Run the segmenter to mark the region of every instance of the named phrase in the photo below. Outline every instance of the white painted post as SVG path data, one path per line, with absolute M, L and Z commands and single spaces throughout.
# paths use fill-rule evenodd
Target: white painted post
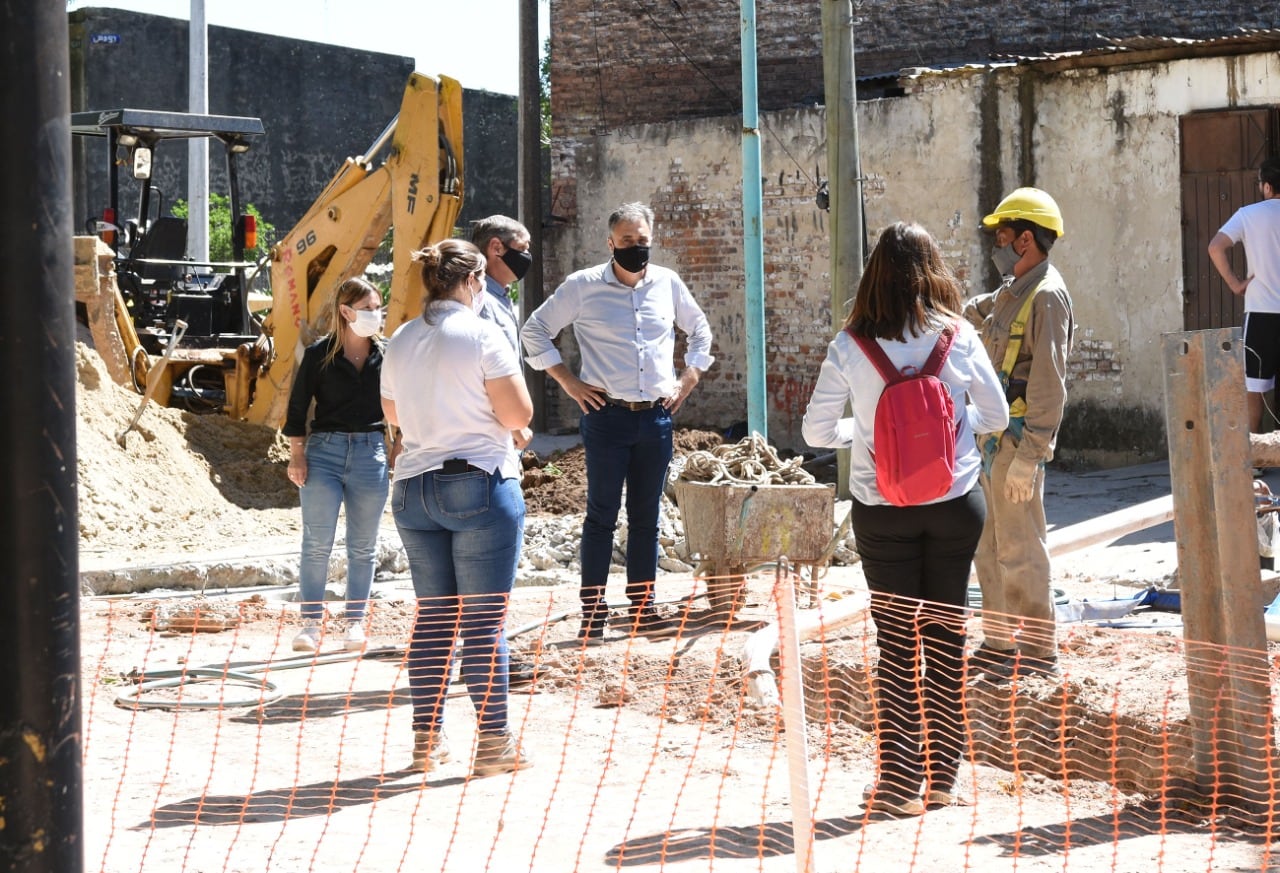
M 189 142 L 188 181 L 188 256 L 198 262 L 209 261 L 209 140 L 205 137 L 193 137 Z M 196 114 L 208 114 L 207 22 L 205 12 L 205 0 L 190 0 L 189 55 L 189 112 Z
M 785 557 L 779 560 L 773 595 L 778 608 L 780 677 L 785 743 L 787 749 L 793 826 L 793 838 L 797 873 L 813 873 L 812 847 L 813 843 L 812 805 L 809 788 L 805 704 L 800 662 L 800 642 L 797 626 L 794 576 Z

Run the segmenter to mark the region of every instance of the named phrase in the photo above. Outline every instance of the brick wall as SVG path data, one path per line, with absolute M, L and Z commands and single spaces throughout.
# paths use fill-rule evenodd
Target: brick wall
M 602 3 L 598 0 L 556 0 L 552 9 L 551 42 L 554 135 L 574 137 L 638 123 L 731 114 L 741 109 L 740 0 L 645 0 L 639 3 Z M 1200 38 L 1229 35 L 1243 29 L 1276 27 L 1274 9 L 1267 3 L 1174 0 L 1073 0 L 1020 7 L 926 0 L 854 2 L 856 71 L 859 76 L 893 73 L 904 67 L 984 62 L 999 54 L 1030 54 L 1079 49 L 1103 44 L 1097 34 L 1118 38 L 1140 35 Z M 759 104 L 762 111 L 823 103 L 821 3 L 816 0 L 770 0 L 756 5 Z
M 721 430 L 744 420 L 747 373 L 743 244 L 740 125 L 722 118 L 657 126 L 639 126 L 585 143 L 572 154 L 583 196 L 582 213 L 576 226 L 559 228 L 548 236 L 548 292 L 570 270 L 605 259 L 605 216 L 626 199 L 648 202 L 655 211 L 655 261 L 679 271 L 710 321 L 716 361 L 678 415 L 677 425 Z M 818 142 L 812 134 L 822 115 L 812 111 L 784 114 L 768 123 L 775 134 L 764 141 L 765 356 L 768 368 L 767 395 L 770 435 L 783 445 L 797 445 L 801 419 L 831 333 L 826 215 L 815 207 L 813 175 L 797 168 L 790 157 L 802 158 L 808 166 Z M 546 397 L 549 426 L 556 429 L 576 427 L 577 412 L 553 383 Z M 571 368 L 577 366 L 571 329 L 561 335 L 560 348 Z M 683 341 L 677 342 L 676 366 L 683 364 Z
M 1070 400 L 1059 443 L 1059 457 L 1069 464 L 1129 463 L 1163 454 L 1161 334 L 1183 329 L 1179 122 L 1189 112 L 1280 102 L 1280 62 L 1271 43 L 1247 54 L 1133 56 L 1125 65 L 1010 65 L 917 75 L 904 81 L 903 97 L 858 102 L 859 144 L 867 234 L 873 243 L 883 226 L 898 219 L 919 221 L 929 230 L 970 294 L 991 290 L 990 241 L 978 224 L 1008 187 L 1022 183 L 1022 165 L 1035 167 L 1031 182 L 1053 192 L 1068 219 L 1068 234 L 1052 255 L 1071 292 L 1078 329 L 1074 353 L 1068 362 Z M 627 200 L 645 200 L 656 210 L 655 261 L 681 272 L 710 319 L 717 361 L 679 415 L 679 425 L 725 428 L 746 417 L 746 367 L 742 254 L 741 123 L 737 115 L 618 127 L 605 135 L 560 140 L 559 171 L 571 171 L 577 220 L 555 224 L 543 242 L 548 294 L 567 271 L 606 259 L 604 222 L 610 209 Z M 815 180 L 826 175 L 826 117 L 821 107 L 761 113 L 768 437 L 781 447 L 803 448 L 799 424 L 831 336 L 830 217 L 814 205 Z M 563 394 L 552 385 L 546 408 L 556 427 L 576 427 L 576 414 L 560 416 Z
M 603 3 L 598 0 L 555 0 L 551 15 L 551 71 L 553 134 L 551 213 L 557 220 L 573 220 L 578 214 L 575 168 L 563 144 L 636 124 L 730 115 L 741 112 L 740 0 L 645 0 L 636 4 Z M 1271 5 L 1223 0 L 1200 3 L 1186 0 L 1073 0 L 1022 7 L 930 0 L 854 0 L 856 70 L 858 77 L 893 73 L 907 66 L 939 66 L 988 61 L 999 55 L 1066 51 L 1103 45 L 1097 34 L 1119 39 L 1138 35 L 1204 38 L 1238 33 L 1239 29 L 1276 27 Z M 758 106 L 764 111 L 824 104 L 820 0 L 771 0 L 756 5 Z
M 601 3 L 596 0 L 557 0 L 552 9 L 551 39 L 553 114 L 556 135 L 600 132 L 638 122 L 731 114 L 741 103 L 739 0 L 666 0 L 634 4 Z M 759 83 L 762 107 L 793 106 L 798 100 L 821 101 L 820 31 L 814 24 L 818 3 L 807 1 L 769 3 L 770 14 L 760 16 L 758 29 Z
M 1072 383 L 1087 382 L 1098 382 L 1118 386 L 1123 382 L 1123 363 L 1117 356 L 1114 342 L 1109 341 L 1077 337 L 1073 345 L 1073 352 L 1068 363 L 1068 378 Z

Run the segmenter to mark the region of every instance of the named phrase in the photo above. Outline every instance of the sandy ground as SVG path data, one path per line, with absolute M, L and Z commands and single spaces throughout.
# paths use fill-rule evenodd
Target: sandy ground
M 315 660 L 295 658 L 287 646 L 296 626 L 293 614 L 267 602 L 243 607 L 241 626 L 218 634 L 166 634 L 148 629 L 148 602 L 89 602 L 84 610 L 87 737 L 88 870 L 531 870 L 798 870 L 791 834 L 794 799 L 807 786 L 815 871 L 896 870 L 1265 870 L 1266 838 L 1193 807 L 1175 806 L 1095 780 L 1063 779 L 976 762 L 963 766 L 959 805 L 905 820 L 866 814 L 859 794 L 874 772 L 872 735 L 847 720 L 823 720 L 812 706 L 802 753 L 808 768 L 791 772 L 783 716 L 748 699 L 736 655 L 753 622 L 770 614 L 770 576 L 751 581 L 752 598 L 734 629 L 697 624 L 702 601 L 694 601 L 693 629 L 674 641 L 613 637 L 602 646 L 584 649 L 572 642 L 573 621 L 547 621 L 573 605 L 572 587 L 519 590 L 512 620 L 538 626 L 513 644 L 540 667 L 536 686 L 511 695 L 512 723 L 535 766 L 511 776 L 468 779 L 474 716 L 462 686 L 455 686 L 445 720 L 455 759 L 424 777 L 405 770 L 411 744 L 407 684 L 400 651 L 409 605 L 389 598 L 377 604 L 370 655 Z M 267 703 L 260 687 L 214 683 L 152 692 L 160 708 L 138 709 L 129 704 L 137 691 L 126 674 L 185 666 L 241 669 L 274 685 Z M 827 655 L 834 665 L 865 659 L 869 627 L 844 632 Z M 689 593 L 691 580 L 667 577 L 659 593 L 671 600 Z M 226 701 L 218 710 L 173 710 L 175 702 Z M 1125 675 L 1122 656 L 1095 654 L 1117 678 Z M 822 660 L 818 644 L 805 644 L 803 658 Z
M 402 648 L 413 611 L 404 577 L 379 580 L 367 655 L 297 658 L 288 648 L 298 620 L 284 588 L 237 600 L 213 598 L 198 602 L 228 619 L 219 633 L 174 632 L 163 624 L 191 608 L 191 597 L 85 598 L 82 623 L 86 762 L 86 869 L 103 871 L 416 870 L 796 870 L 792 815 L 808 789 L 814 871 L 896 870 L 1267 871 L 1268 838 L 1193 805 L 1174 805 L 1100 781 L 1052 778 L 1027 767 L 1014 774 L 1003 760 L 965 764 L 958 805 L 906 820 L 866 814 L 860 792 L 873 773 L 873 741 L 854 715 L 815 717 L 811 686 L 805 748 L 785 737 L 781 713 L 755 704 L 741 675 L 740 653 L 747 635 L 776 614 L 770 571 L 749 580 L 747 604 L 732 627 L 711 621 L 688 574 L 663 574 L 659 596 L 683 607 L 688 629 L 679 638 L 646 640 L 615 634 L 599 648 L 574 643 L 575 582 L 517 589 L 512 608 L 513 646 L 540 668 L 537 684 L 512 695 L 512 722 L 535 765 L 514 775 L 468 779 L 474 716 L 461 686 L 455 686 L 445 719 L 455 759 L 425 777 L 405 770 L 412 741 Z M 298 518 L 295 493 L 283 475 L 283 441 L 262 429 L 150 407 L 122 450 L 116 439 L 135 409 L 138 397 L 109 383 L 93 353 L 82 349 L 79 452 L 82 568 L 243 559 L 296 561 Z M 1102 687 L 1115 716 L 1160 724 L 1179 690 L 1177 620 L 1164 616 L 1159 627 L 1067 633 L 1063 658 L 1080 699 Z M 1177 565 L 1171 524 L 1055 561 L 1055 586 L 1074 597 L 1126 596 L 1144 585 L 1168 582 Z M 1167 468 L 1160 464 L 1103 473 L 1049 473 L 1050 523 L 1059 528 L 1168 493 Z M 863 621 L 828 644 L 805 643 L 801 658 L 857 680 L 874 657 L 871 628 Z M 243 682 L 190 684 L 151 692 L 154 706 L 134 706 L 137 675 L 195 667 L 245 672 Z M 831 571 L 823 581 L 825 591 L 857 591 L 863 584 L 854 566 Z M 1034 711 L 1057 692 L 1032 687 L 1022 701 Z M 621 580 L 613 579 L 610 599 L 622 603 Z M 1173 668 L 1155 682 L 1153 665 Z

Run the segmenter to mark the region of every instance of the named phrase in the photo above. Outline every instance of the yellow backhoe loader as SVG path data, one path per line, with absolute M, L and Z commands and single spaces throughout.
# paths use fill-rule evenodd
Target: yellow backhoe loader
M 462 204 L 462 87 L 456 80 L 413 73 L 406 84 L 399 113 L 362 156 L 346 159 L 303 217 L 272 249 L 265 265 L 240 261 L 250 227 L 239 217 L 232 235 L 238 258 L 230 265 L 195 264 L 169 251 L 159 258 L 152 253 L 164 221 L 148 218 L 145 197 L 137 220 L 121 224 L 115 200 L 94 227 L 100 236 L 76 238 L 77 301 L 83 305 L 82 317 L 114 380 L 149 394 L 157 403 L 220 410 L 233 417 L 276 427 L 282 425 L 297 364 L 306 345 L 328 332 L 326 306 L 343 280 L 364 273 L 390 228 L 393 234 L 391 283 L 384 331 L 388 334 L 421 312 L 423 289 L 418 271 L 411 268 L 412 251 L 451 235 Z M 168 128 L 139 128 L 139 113 L 124 109 L 113 113 L 77 113 L 73 118 L 74 133 L 108 135 L 112 153 L 135 151 L 125 166 L 149 162 L 150 152 L 139 158 L 135 150 L 175 136 L 175 113 L 166 113 Z M 215 118 L 204 134 L 227 142 L 233 216 L 238 212 L 233 156 L 247 149 L 254 119 Z M 270 273 L 270 298 L 255 291 L 253 282 L 264 266 Z M 187 324 L 184 340 L 173 349 L 174 326 L 179 320 Z

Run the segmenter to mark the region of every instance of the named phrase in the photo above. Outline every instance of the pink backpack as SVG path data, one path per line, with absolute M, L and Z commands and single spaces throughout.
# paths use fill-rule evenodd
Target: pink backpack
M 922 369 L 908 366 L 898 372 L 876 339 L 851 335 L 886 383 L 877 405 L 874 424 L 874 459 L 877 487 L 888 502 L 898 506 L 910 506 L 930 502 L 946 495 L 954 483 L 957 431 L 952 397 L 948 386 L 938 378 L 955 337 L 956 325 L 949 325 L 944 329 Z

